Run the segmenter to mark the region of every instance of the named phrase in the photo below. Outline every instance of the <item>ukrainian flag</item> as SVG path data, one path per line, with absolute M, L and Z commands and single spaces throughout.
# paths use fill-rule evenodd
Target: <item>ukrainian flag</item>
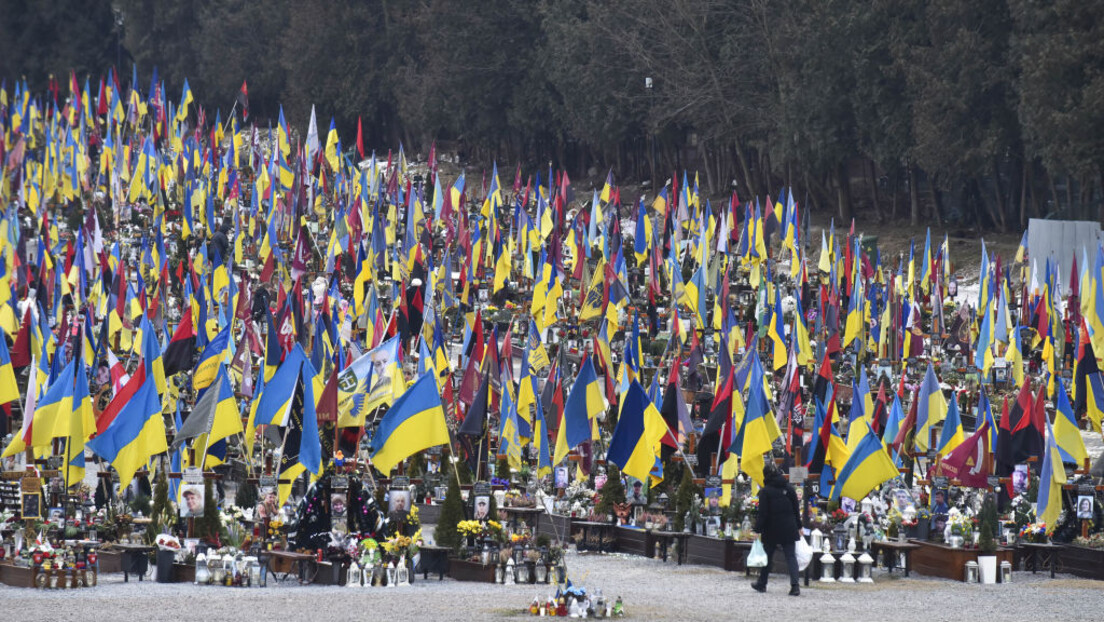
M 637 381 L 633 380 L 624 398 L 617 424 L 607 452 L 607 459 L 620 467 L 625 473 L 642 481 L 648 480 L 658 458 L 661 441 L 666 432 L 666 425 L 660 414 L 654 405 L 648 398 L 643 388 Z
M 87 443 L 88 447 L 101 457 L 111 463 L 120 476 L 120 488 L 126 488 L 138 469 L 147 464 L 151 456 L 168 450 L 164 424 L 161 415 L 161 405 L 153 380 L 149 376 L 131 399 L 105 431 Z
M 82 361 L 75 373 L 75 383 L 73 391 L 73 408 L 69 420 L 69 434 L 66 446 L 66 455 L 64 477 L 66 487 L 79 483 L 83 480 L 85 472 L 85 442 L 95 430 L 95 418 L 91 402 L 87 378 L 87 371 Z
M 218 333 L 204 349 L 194 373 L 193 380 L 193 386 L 196 391 L 203 389 L 209 386 L 215 381 L 222 358 L 230 342 L 230 327 L 228 326 Z
M 5 333 L 2 327 L 0 327 L 0 404 L 5 404 L 17 400 L 19 397 L 18 385 L 17 385 L 13 366 L 7 346 Z
M 74 373 L 75 361 L 71 361 L 62 371 L 40 399 L 34 412 L 34 417 L 32 425 L 32 446 L 37 447 L 48 446 L 54 437 L 69 436 L 69 415 L 72 411 L 74 383 Z
M 257 404 L 253 419 L 253 425 L 286 425 L 288 413 L 300 374 L 302 365 L 306 360 L 306 356 L 300 345 L 296 344 L 293 349 L 288 355 L 270 379 L 266 380 L 257 400 Z
M 764 384 L 764 373 L 758 357 L 751 353 L 752 364 L 749 376 L 750 384 L 746 409 L 745 421 L 739 433 L 742 438 L 741 469 L 759 485 L 763 486 L 763 467 L 766 465 L 762 455 L 770 451 L 774 441 L 782 435 L 776 421 L 770 414 L 770 408 Z
M 943 423 L 938 449 L 939 455 L 945 457 L 965 440 L 965 436 L 956 397 L 953 397 L 949 403 L 946 417 Z
M 1067 395 L 1064 381 L 1060 377 L 1055 406 L 1056 413 L 1053 425 L 1053 433 L 1063 462 L 1070 462 L 1082 466 L 1089 457 L 1081 434 L 1076 422 L 1076 417 Z
M 925 377 L 916 398 L 918 401 L 915 443 L 917 450 L 921 452 L 927 452 L 929 445 L 930 429 L 944 419 L 947 411 L 947 403 L 941 391 L 940 386 L 933 367 L 929 361 Z
M 862 499 L 872 490 L 881 484 L 896 477 L 899 473 L 884 445 L 868 424 L 865 434 L 849 457 L 846 463 L 839 471 L 832 489 L 830 499 L 835 500 L 845 497 L 853 499 Z
M 605 409 L 605 403 L 592 361 L 589 356 L 583 363 L 564 408 L 563 420 L 559 428 L 553 464 L 559 464 L 571 449 L 582 443 L 592 440 L 592 422 L 598 414 Z
M 374 449 L 371 458 L 374 466 L 383 473 L 388 473 L 399 463 L 415 453 L 430 447 L 449 443 L 449 435 L 444 412 L 436 386 L 436 380 L 425 374 L 394 402 L 381 421 L 373 439 Z
M 1040 521 L 1044 523 L 1047 534 L 1052 533 L 1056 526 L 1058 518 L 1062 510 L 1062 487 L 1067 482 L 1067 478 L 1053 429 L 1048 419 L 1047 421 L 1047 435 L 1045 456 L 1042 463 L 1038 491 L 1036 513 Z
M 551 473 L 552 469 L 552 462 L 549 449 L 548 438 L 548 431 L 540 399 L 534 401 L 535 411 L 533 429 L 533 440 L 538 443 L 537 456 L 538 460 L 537 467 L 537 477 L 540 478 Z
M 147 316 L 143 314 L 141 318 L 140 327 L 142 335 L 142 357 L 147 368 L 147 373 L 153 378 L 159 394 L 166 391 L 166 377 L 161 349 L 153 327 Z

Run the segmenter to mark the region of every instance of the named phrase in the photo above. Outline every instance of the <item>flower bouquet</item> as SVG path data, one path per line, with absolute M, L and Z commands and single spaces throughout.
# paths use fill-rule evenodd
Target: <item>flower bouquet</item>
M 1048 540 L 1046 522 L 1033 522 L 1025 525 L 1019 532 L 1019 539 L 1026 542 L 1033 543 L 1046 543 Z
M 166 551 L 179 551 L 181 547 L 180 541 L 175 537 L 169 534 L 163 533 L 156 536 L 155 541 L 156 546 L 161 550 Z

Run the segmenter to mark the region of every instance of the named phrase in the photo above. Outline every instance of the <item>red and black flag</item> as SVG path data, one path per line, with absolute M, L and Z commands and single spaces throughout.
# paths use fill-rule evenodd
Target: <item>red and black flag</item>
M 196 346 L 197 335 L 192 320 L 191 307 L 184 309 L 182 318 L 162 356 L 165 376 L 168 377 L 178 372 L 192 370 Z
M 244 79 L 241 87 L 237 95 L 236 102 L 242 109 L 243 121 L 248 121 L 249 109 L 248 94 L 247 83 Z
M 1041 434 L 1036 435 L 1032 422 L 1033 418 L 1034 402 L 1032 394 L 1030 379 L 1025 379 L 1018 396 L 1009 413 L 1009 424 L 1011 428 L 1011 461 L 1013 465 L 1026 462 L 1027 458 L 1034 456 L 1040 456 L 1042 448 L 1042 441 Z

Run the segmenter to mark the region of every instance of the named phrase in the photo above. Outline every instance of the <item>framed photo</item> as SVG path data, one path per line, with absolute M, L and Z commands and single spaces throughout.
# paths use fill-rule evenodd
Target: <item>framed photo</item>
M 841 509 L 849 514 L 854 513 L 856 505 L 855 500 L 848 497 L 841 497 L 840 502 L 840 509 Z
M 490 495 L 478 495 L 474 497 L 473 510 L 473 518 L 476 520 L 485 520 L 489 519 L 489 509 Z
M 554 480 L 556 488 L 566 488 L 568 484 L 568 468 L 565 466 L 561 466 L 555 468 Z
M 183 546 L 187 553 L 192 554 L 196 554 L 196 549 L 200 541 L 198 538 L 187 538 L 183 540 Z
M 21 520 L 41 518 L 42 508 L 42 496 L 40 492 L 33 492 L 29 493 L 25 492 L 22 494 L 21 513 Z
M 1079 495 L 1077 499 L 1076 512 L 1077 519 L 1092 519 L 1094 512 L 1094 497 L 1091 495 Z
M 1027 492 L 1029 480 L 1029 474 L 1028 465 L 1023 464 L 1021 465 L 1016 465 L 1012 474 L 1012 480 L 1013 492 L 1017 494 L 1022 494 Z
M 204 505 L 204 488 L 202 484 L 181 484 L 180 491 L 179 516 L 184 517 L 196 517 L 203 515 Z
M 389 513 L 399 512 L 404 513 L 409 512 L 410 508 L 410 492 L 406 489 L 393 489 L 389 491 Z
M 438 486 L 434 488 L 434 498 L 438 501 L 443 502 L 447 494 L 447 486 Z
M 720 501 L 723 489 L 719 487 L 704 488 L 706 511 L 711 514 L 720 514 Z
M 47 520 L 51 522 L 60 523 L 64 520 L 64 508 L 60 507 L 50 507 L 47 512 Z
M 634 505 L 647 505 L 647 492 L 641 480 L 631 477 L 627 477 L 630 483 L 628 488 L 627 497 L 627 502 Z
M 339 518 L 343 518 L 347 516 L 347 497 L 345 492 L 335 492 L 330 494 L 330 501 L 331 517 L 335 519 Z

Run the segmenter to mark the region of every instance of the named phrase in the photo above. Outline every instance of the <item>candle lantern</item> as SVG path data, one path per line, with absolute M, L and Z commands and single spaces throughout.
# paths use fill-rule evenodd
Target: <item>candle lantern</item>
M 350 565 L 347 571 L 347 579 L 344 587 L 360 587 L 362 579 L 362 570 L 358 562 L 353 561 Z
M 201 552 L 196 559 L 195 583 L 201 585 L 210 582 L 211 578 L 210 572 L 208 566 L 207 556 Z
M 979 567 L 977 561 L 971 560 L 965 564 L 965 582 L 970 583 L 975 583 L 979 582 Z
M 396 578 L 398 586 L 409 586 L 410 582 L 409 569 L 405 557 L 406 556 L 401 557 L 398 565 L 396 569 Z
M 1008 561 L 1002 561 L 1000 565 L 1000 574 L 1001 582 L 1006 584 L 1012 582 L 1012 564 Z
M 810 544 L 812 550 L 817 551 L 822 549 L 824 539 L 824 535 L 818 528 L 814 528 L 810 534 L 811 541 Z
M 842 564 L 841 575 L 839 581 L 846 583 L 855 583 L 854 574 L 855 557 L 848 550 L 840 559 Z
M 822 568 L 821 577 L 818 581 L 828 583 L 835 582 L 835 557 L 829 552 L 825 551 L 823 555 L 820 557 L 820 561 Z
M 874 560 L 867 552 L 863 552 L 857 560 L 858 566 L 858 582 L 867 583 L 873 583 L 872 574 L 872 568 Z
M 513 558 L 507 560 L 505 571 L 505 584 L 510 585 L 514 585 L 516 582 L 516 578 L 515 573 L 516 567 Z

